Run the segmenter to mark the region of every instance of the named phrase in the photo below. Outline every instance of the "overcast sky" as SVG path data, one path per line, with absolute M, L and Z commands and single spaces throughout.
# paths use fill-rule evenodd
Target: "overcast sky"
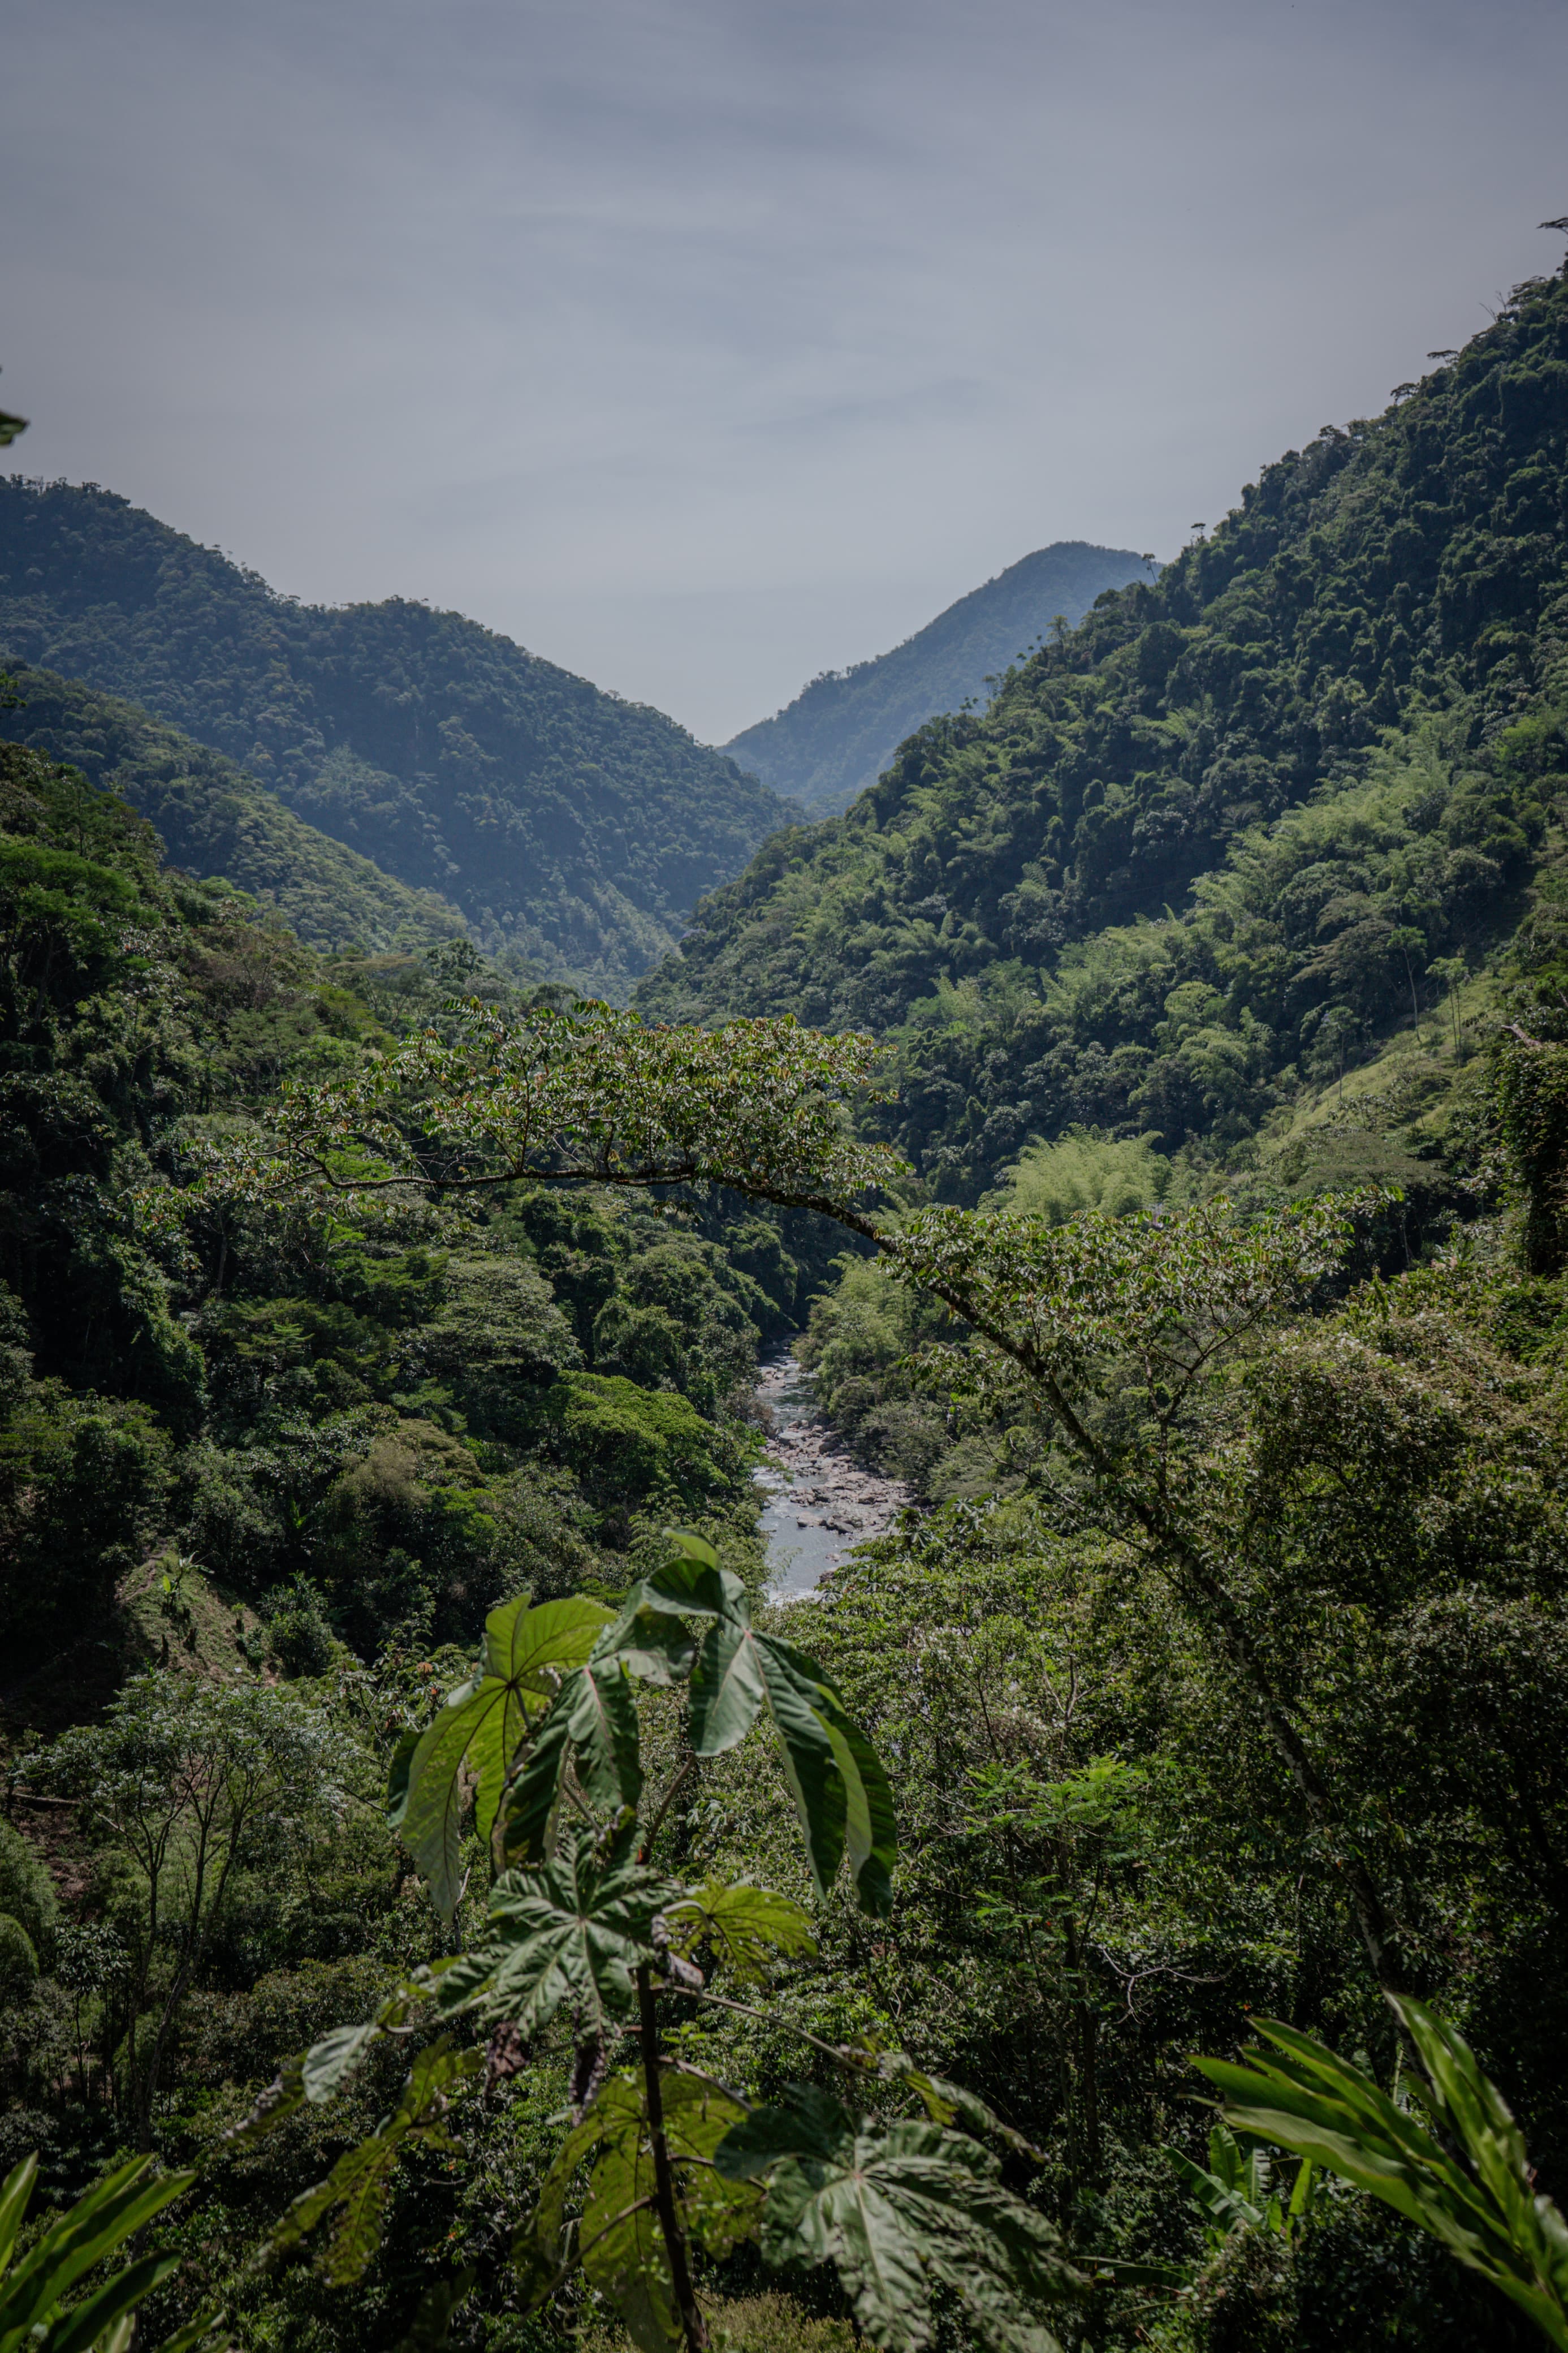
M 774 710 L 813 673 L 880 651 L 1032 547 L 1066 536 L 1172 554 L 1194 521 L 1215 522 L 1262 463 L 1330 422 L 1374 412 L 1433 347 L 1461 344 L 1510 285 L 1562 258 L 1537 221 L 1568 210 L 1568 0 L 7 0 L 0 39 L 1 403 L 37 420 L 8 460 L 26 473 L 99 480 L 313 601 L 414 595 L 458 608 L 715 741 Z

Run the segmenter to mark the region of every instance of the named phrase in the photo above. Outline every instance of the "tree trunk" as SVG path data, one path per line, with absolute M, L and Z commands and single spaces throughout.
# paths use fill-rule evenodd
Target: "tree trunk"
M 709 2339 L 691 2282 L 687 2248 L 676 2204 L 674 2179 L 664 2130 L 656 2004 L 647 1965 L 637 1970 L 640 2035 L 647 2105 L 650 2147 L 655 2173 L 655 2201 L 670 2264 L 672 2284 L 689 2353 L 707 2353 Z

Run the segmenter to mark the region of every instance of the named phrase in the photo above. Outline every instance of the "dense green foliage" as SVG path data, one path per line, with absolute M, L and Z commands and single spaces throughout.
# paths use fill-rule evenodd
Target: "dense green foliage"
M 815 679 L 780 713 L 741 733 L 724 748 L 742 765 L 820 818 L 846 808 L 887 767 L 901 740 L 931 717 L 984 702 L 997 677 L 1026 658 L 1058 623 L 1076 626 L 1103 592 L 1151 577 L 1152 566 L 1140 554 L 1063 541 L 1036 551 L 961 599 L 889 652 Z
M 637 1002 L 661 1018 L 791 1011 L 816 1026 L 868 1028 L 897 1045 L 900 1088 L 890 1131 L 941 1191 L 971 1200 L 1033 1133 L 1051 1137 L 1070 1124 L 1235 1141 L 1307 1086 L 1356 1063 L 1401 1020 L 1440 1018 L 1447 984 L 1433 965 L 1479 954 L 1511 932 L 1568 759 L 1568 278 L 1524 286 L 1487 331 L 1373 421 L 1332 429 L 1267 470 L 1224 523 L 1146 586 L 1100 598 L 1082 628 L 1009 674 L 987 712 L 931 721 L 847 816 L 773 839 L 742 877 L 705 902 L 679 953 L 644 984 Z
M 0 477 L 0 654 L 126 698 L 237 763 L 309 823 L 405 883 L 454 903 L 485 949 L 519 951 L 549 977 L 571 977 L 616 997 L 670 947 L 694 900 L 739 871 L 762 840 L 792 813 L 774 795 L 653 709 L 622 702 L 464 617 L 403 599 L 332 609 L 302 605 L 101 489 Z
M 171 862 L 201 880 L 222 878 L 278 915 L 300 940 L 313 946 L 377 952 L 420 947 L 462 934 L 466 925 L 455 909 L 433 892 L 410 888 L 303 820 L 231 760 L 114 697 L 47 672 L 16 665 L 0 712 L 0 736 L 70 765 L 150 819 Z
M 38 2147 L 49 2211 L 140 2137 L 198 2180 L 153 2231 L 154 2333 L 221 2299 L 255 2353 L 384 2353 L 395 2343 L 535 2353 L 616 2316 L 650 2353 L 716 2322 L 750 2353 L 842 2353 L 844 2313 L 880 2346 L 1291 2353 L 1510 2353 L 1555 2323 L 1568 2154 L 1568 850 L 1563 829 L 1563 286 L 1536 286 L 1385 419 L 1276 468 L 1216 537 L 1028 664 L 984 715 L 926 730 L 851 818 L 774 848 L 649 995 L 757 1017 L 720 1029 L 659 1029 L 483 965 L 468 944 L 328 959 L 223 884 L 171 877 L 143 821 L 37 753 L 1 750 L 0 1511 L 8 1834 L 0 1838 L 0 2157 Z M 758 1338 L 805 1324 L 820 1399 L 862 1450 L 911 1480 L 922 1506 L 785 1616 L 759 1594 L 752 1377 Z M 1352 2126 L 1312 2176 L 1271 2167 L 1238 2065 L 1259 2018 Z M 1214 2130 L 1194 2052 L 1219 2067 L 1240 2138 Z M 1412 2122 L 1411 2069 L 1425 2052 L 1437 2134 Z M 1275 2147 L 1303 2139 L 1275 2069 Z M 940 926 L 905 903 L 918 883 L 953 899 Z M 849 1018 L 892 1025 L 884 1059 Z

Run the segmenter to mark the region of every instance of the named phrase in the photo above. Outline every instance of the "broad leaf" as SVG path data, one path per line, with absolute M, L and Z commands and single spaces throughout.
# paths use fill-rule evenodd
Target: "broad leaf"
M 891 1789 L 870 1744 L 848 1715 L 834 1683 L 814 1662 L 784 1641 L 752 1628 L 743 1595 L 731 1599 L 704 1635 L 691 1679 L 691 1740 L 697 1755 L 717 1756 L 741 1741 L 764 1704 L 774 1725 L 816 1886 L 823 1894 L 837 1877 L 847 1844 L 862 1908 L 883 1915 L 891 1906 L 891 1868 L 897 1853 Z
M 283 2250 L 298 2243 L 329 2213 L 338 2209 L 338 2220 L 322 2269 L 330 2284 L 347 2285 L 363 2276 L 379 2244 L 382 2221 L 397 2163 L 407 2146 L 421 2144 L 442 2151 L 456 2148 L 443 2124 L 450 2092 L 482 2068 L 485 2055 L 479 2050 L 454 2052 L 444 2038 L 416 2054 L 395 2111 L 371 2137 L 341 2157 L 329 2177 L 296 2200 L 273 2234 L 273 2245 Z
M 773 2265 L 834 2261 L 862 2332 L 888 2353 L 921 2353 L 934 2339 L 931 2286 L 939 2281 L 961 2299 L 971 2333 L 995 2353 L 1061 2353 L 1058 2341 L 1041 2317 L 1041 2307 L 1072 2295 L 1087 2284 L 1065 2259 L 1058 2234 L 1044 2218 L 1000 2185 L 995 2162 L 977 2143 L 934 2124 L 855 2119 L 826 2092 L 798 2086 L 785 2104 L 755 2111 L 728 2134 L 715 2154 L 715 2168 L 725 2179 L 768 2177 L 761 2252 Z
M 746 1883 L 730 1883 L 710 1880 L 685 1894 L 667 1914 L 671 1948 L 684 1957 L 706 1944 L 719 1964 L 739 1983 L 765 1983 L 781 1955 L 795 1958 L 815 1955 L 817 1944 L 808 1914 L 786 1896 Z
M 1313 2039 L 1275 2021 L 1254 2021 L 1277 2052 L 1245 2066 L 1203 2058 L 1194 2063 L 1220 2088 L 1230 2126 L 1275 2144 L 1362 2187 L 1438 2240 L 1461 2262 L 1482 2274 L 1529 2314 L 1553 2344 L 1568 2349 L 1568 2222 L 1550 2199 L 1535 2194 L 1526 2150 L 1510 2110 L 1459 2034 L 1426 2005 L 1407 1997 L 1389 1996 L 1427 2072 L 1428 2088 L 1411 2085 L 1462 2159 L 1453 2155 L 1362 2071 L 1341 2060 Z
M 525 1766 L 508 1794 L 500 1840 L 508 1859 L 527 1864 L 543 1861 L 553 1848 L 566 1762 L 573 1760 L 582 1789 L 593 1802 L 611 1812 L 635 1807 L 641 1793 L 642 1775 L 635 1692 L 618 1656 L 606 1646 L 567 1678 L 534 1735 Z
M 583 1666 L 613 1615 L 589 1600 L 574 1597 L 530 1608 L 524 1596 L 492 1611 L 487 1620 L 483 1673 L 457 1692 L 407 1755 L 396 1754 L 389 1797 L 396 1825 L 430 1886 L 433 1899 L 443 1917 L 450 1920 L 459 1893 L 459 1830 L 468 1788 L 473 1788 L 477 1830 L 488 1841 L 508 1772 L 530 1723 L 549 1710 L 569 1672 Z
M 631 2008 L 636 1968 L 657 1957 L 652 1937 L 653 1919 L 679 1894 L 676 1884 L 618 1853 L 601 1864 L 590 1837 L 575 1833 L 562 1840 L 557 1856 L 537 1870 L 510 1872 L 497 1882 L 490 1897 L 490 1933 L 482 1946 L 458 1961 L 442 1978 L 439 1999 L 444 2009 L 478 2008 L 489 2020 L 511 2021 L 525 2035 L 535 2032 L 568 2003 L 584 2035 L 597 2032 Z

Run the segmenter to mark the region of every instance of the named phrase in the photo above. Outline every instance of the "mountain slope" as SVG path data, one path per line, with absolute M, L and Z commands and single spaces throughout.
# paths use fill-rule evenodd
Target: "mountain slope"
M 1341 1070 L 1443 991 L 1436 959 L 1480 955 L 1513 928 L 1568 761 L 1568 277 L 1521 287 L 1492 326 L 1375 420 L 1331 429 L 1268 469 L 1211 539 L 1186 551 L 1158 580 L 1100 603 L 1077 632 L 1015 673 L 986 713 L 931 722 L 847 816 L 776 837 L 744 875 L 706 902 L 678 955 L 644 984 L 638 1002 L 663 1017 L 787 1010 L 826 1027 L 864 1026 L 894 1038 L 901 1083 L 893 1130 L 939 1184 L 970 1198 L 1027 1138 L 1080 1121 L 1165 1137 L 1240 1135 L 1290 1102 L 1303 1077 Z
M 10 671 L 17 706 L 0 709 L 0 737 L 76 765 L 100 788 L 114 793 L 153 823 L 172 862 L 198 878 L 223 876 L 274 911 L 311 947 L 385 950 L 423 946 L 463 933 L 462 917 L 436 893 L 410 888 L 308 824 L 227 758 L 162 724 L 131 703 L 25 665 Z
M 401 599 L 328 610 L 279 596 L 259 578 L 97 487 L 37 483 L 15 476 L 0 480 L 0 652 L 125 697 L 242 765 L 307 821 L 407 884 L 452 902 L 485 947 L 519 949 L 545 972 L 618 996 L 671 944 L 699 895 L 732 876 L 791 810 L 770 791 L 653 709 L 623 702 L 469 620 Z
M 901 740 L 930 717 L 988 699 L 988 682 L 1025 656 L 1059 617 L 1075 626 L 1103 592 L 1153 576 L 1142 556 L 1077 541 L 1054 543 L 1029 554 L 952 606 L 900 646 L 881 656 L 814 680 L 783 712 L 737 735 L 724 749 L 778 792 L 795 796 L 817 817 L 842 810 L 883 771 Z

